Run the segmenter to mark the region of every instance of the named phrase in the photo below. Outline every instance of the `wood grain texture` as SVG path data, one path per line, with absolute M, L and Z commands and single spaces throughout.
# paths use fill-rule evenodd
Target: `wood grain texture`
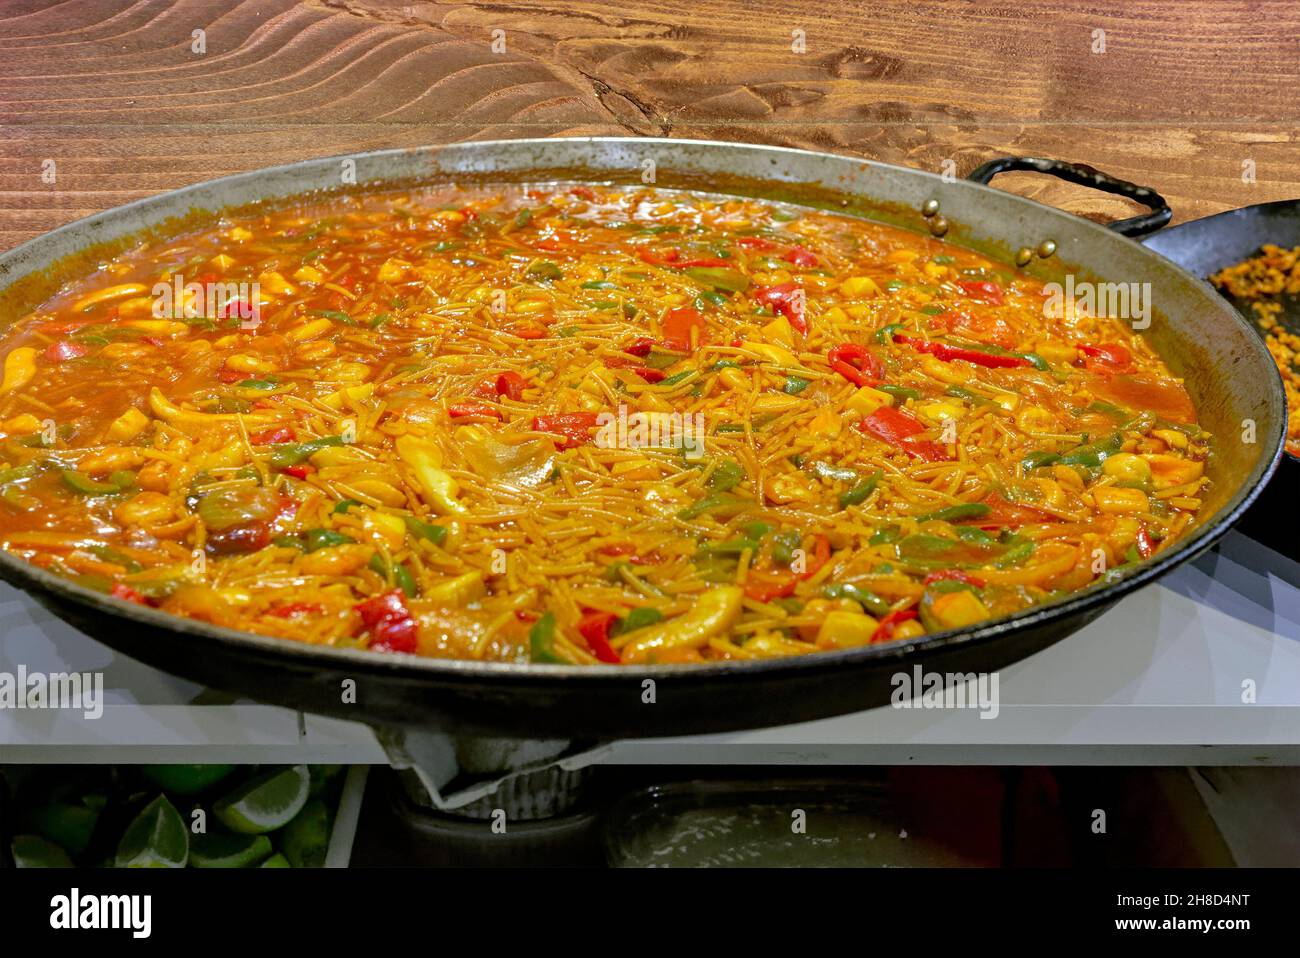
M 999 153 L 1039 154 L 1080 161 L 1161 190 L 1182 220 L 1250 203 L 1300 196 L 1295 89 L 1300 58 L 1300 7 L 1292 3 L 1202 3 L 1144 0 L 1110 8 L 1074 0 L 1030 4 L 809 2 L 717 0 L 685 5 L 676 0 L 464 0 L 458 3 L 387 0 L 5 0 L 0 9 L 0 245 L 8 247 L 79 216 L 203 179 L 280 162 L 363 149 L 511 136 L 626 133 L 763 142 L 831 150 L 938 171 L 951 162 L 960 174 Z M 1101 220 L 1129 214 L 1129 204 L 1039 177 L 1007 175 L 997 185 Z M 41 181 L 43 160 L 57 163 L 56 183 Z M 205 31 L 206 52 L 191 50 L 195 29 Z M 1246 163 L 1254 164 L 1255 182 L 1242 179 Z M 1106 51 L 1093 52 L 1101 30 Z

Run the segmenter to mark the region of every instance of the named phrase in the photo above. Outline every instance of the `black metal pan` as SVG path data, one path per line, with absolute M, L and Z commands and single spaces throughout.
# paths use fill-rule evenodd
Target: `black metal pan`
M 1036 169 L 1133 197 L 1153 207 L 1153 213 L 1110 229 L 985 185 L 847 157 L 755 145 L 639 138 L 582 138 L 463 143 L 435 149 L 381 152 L 317 160 L 225 178 L 138 202 L 71 224 L 0 256 L 0 322 L 12 321 L 96 258 L 139 241 L 140 232 L 188 225 L 223 208 L 338 186 L 340 169 L 355 168 L 357 182 L 395 185 L 444 180 L 641 182 L 650 174 L 658 185 L 796 201 L 885 220 L 917 231 L 946 232 L 947 239 L 1011 260 L 1049 240 L 1056 254 L 1033 258 L 1029 271 L 1046 279 L 1065 275 L 1149 284 L 1157 308 L 1145 335 L 1186 383 L 1206 427 L 1220 438 L 1200 525 L 1185 538 L 1112 582 L 976 628 L 925 635 L 919 640 L 795 658 L 709 665 L 596 668 L 441 660 L 313 646 L 225 629 L 107 597 L 0 552 L 0 575 L 85 632 L 144 662 L 211 686 L 314 712 L 400 725 L 519 737 L 599 738 L 694 733 L 807 720 L 885 704 L 893 693 L 892 677 L 915 666 L 942 672 L 992 671 L 1043 648 L 1091 621 L 1123 596 L 1206 549 L 1238 519 L 1276 467 L 1284 436 L 1285 404 L 1280 378 L 1257 334 L 1208 285 L 1120 233 L 1150 230 L 1169 218 L 1168 209 L 1156 193 L 1070 164 L 1021 159 L 988 165 L 975 173 L 983 181 L 1005 168 Z M 1243 418 L 1258 423 L 1256 443 L 1237 442 Z
M 1144 245 L 1166 257 L 1194 275 L 1206 277 L 1255 255 L 1267 243 L 1290 249 L 1300 245 L 1300 200 L 1286 200 L 1236 209 L 1185 223 L 1158 233 L 1144 240 Z M 1286 517 L 1294 515 L 1296 494 L 1300 491 L 1300 458 L 1284 451 L 1279 469 L 1240 522 L 1241 531 L 1285 556 L 1300 561 L 1300 538 Z M 1300 299 L 1285 295 L 1279 320 L 1291 333 L 1300 334 Z M 1248 303 L 1232 303 L 1254 328 L 1258 329 Z

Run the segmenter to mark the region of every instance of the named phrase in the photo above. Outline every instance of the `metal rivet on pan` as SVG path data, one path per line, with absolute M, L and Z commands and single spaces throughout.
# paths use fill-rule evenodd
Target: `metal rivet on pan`
M 921 211 L 924 217 L 929 218 L 937 215 L 940 208 L 940 204 L 938 200 L 932 198 L 924 202 Z
M 1030 262 L 1035 252 L 1030 247 L 1023 247 L 1018 249 L 1015 255 L 1015 262 L 1017 266 L 1025 266 Z
M 1037 255 L 1042 258 L 1047 258 L 1053 255 L 1057 248 L 1057 243 L 1051 239 L 1042 241 L 1037 248 Z
M 945 217 L 938 216 L 930 221 L 930 232 L 937 237 L 941 237 L 946 234 L 949 228 L 949 224 Z

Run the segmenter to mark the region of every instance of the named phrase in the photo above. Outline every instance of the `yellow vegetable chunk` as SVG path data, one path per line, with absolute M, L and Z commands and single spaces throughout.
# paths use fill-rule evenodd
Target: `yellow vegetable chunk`
M 847 408 L 863 415 L 868 415 L 883 406 L 893 406 L 894 396 L 869 386 L 862 386 L 851 395 L 846 404 Z
M 1098 509 L 1102 512 L 1108 514 L 1143 513 L 1149 511 L 1149 501 L 1147 495 L 1138 489 L 1114 487 L 1099 487 L 1093 492 L 1094 500 Z
M 1202 462 L 1165 454 L 1148 454 L 1140 458 L 1147 460 L 1154 487 L 1159 490 L 1181 486 L 1199 479 L 1202 475 L 1204 467 Z
M 629 663 L 645 662 L 657 652 L 671 649 L 704 647 L 709 639 L 726 631 L 739 616 L 742 608 L 743 592 L 739 587 L 726 586 L 715 588 L 699 596 L 690 610 L 677 617 L 629 633 L 624 637 L 628 640 L 621 650 L 622 661 Z
M 139 296 L 148 292 L 148 288 L 138 282 L 111 286 L 93 292 L 77 300 L 73 307 L 73 311 L 83 311 L 98 304 L 112 300 L 132 296 Z
M 482 572 L 474 571 L 447 579 L 425 591 L 424 598 L 434 602 L 446 605 L 462 605 L 484 596 L 485 590 Z
M 975 624 L 988 618 L 990 613 L 981 600 L 971 591 L 964 589 L 935 596 L 931 604 L 931 611 L 938 622 L 945 628 L 950 629 L 961 628 Z
M 871 616 L 863 613 L 837 610 L 828 613 L 817 633 L 816 644 L 823 649 L 840 648 L 849 648 L 869 644 L 879 624 L 877 620 Z
M 418 483 L 426 502 L 440 515 L 465 514 L 468 510 L 456 497 L 460 487 L 452 477 L 441 469 L 442 457 L 436 446 L 425 440 L 407 435 L 396 438 L 395 444 L 399 457 L 410 468 Z
M 18 347 L 7 354 L 4 361 L 3 378 L 0 382 L 0 394 L 7 393 L 24 387 L 34 378 L 36 369 L 35 364 L 36 350 L 32 347 Z
M 871 278 L 863 276 L 846 278 L 839 286 L 840 293 L 848 297 L 874 296 L 880 292 L 878 285 Z
M 108 438 L 119 441 L 126 441 L 134 438 L 138 435 L 147 427 L 149 420 L 142 412 L 134 407 L 130 407 L 109 425 L 107 432 Z

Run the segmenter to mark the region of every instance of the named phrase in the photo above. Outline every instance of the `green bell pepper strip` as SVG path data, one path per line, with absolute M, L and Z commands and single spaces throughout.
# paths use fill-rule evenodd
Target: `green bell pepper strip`
M 739 509 L 750 505 L 747 501 L 732 496 L 722 495 L 710 495 L 679 511 L 677 517 L 684 520 L 692 520 L 710 512 L 721 509 Z
M 391 568 L 391 580 L 409 597 L 415 597 L 419 595 L 419 588 L 416 581 L 406 566 L 399 563 L 388 564 L 380 553 L 376 553 L 369 561 L 368 568 L 387 579 Z
M 699 551 L 705 553 L 715 555 L 738 555 L 747 550 L 754 552 L 758 550 L 760 543 L 755 539 L 747 537 L 736 537 L 731 539 L 716 543 L 701 545 Z
M 447 534 L 446 527 L 426 522 L 413 516 L 404 516 L 404 522 L 409 533 L 419 538 L 423 538 L 437 545 L 441 545 Z
M 938 521 L 956 522 L 967 519 L 976 519 L 986 517 L 991 510 L 987 504 L 981 503 L 962 503 L 915 517 L 918 522 L 940 520 Z
M 281 444 L 273 447 L 268 460 L 271 466 L 278 469 L 300 464 L 316 452 L 327 447 L 343 445 L 342 436 L 334 435 L 293 443 Z
M 555 630 L 556 626 L 554 614 L 547 611 L 532 627 L 529 634 L 529 647 L 531 660 L 535 663 L 560 664 L 564 661 L 554 653 Z
M 890 610 L 890 604 L 881 597 L 870 591 L 851 584 L 827 584 L 822 591 L 823 596 L 829 599 L 835 599 L 846 598 L 856 602 L 863 607 L 866 611 L 878 616 L 887 614 Z
M 839 503 L 840 509 L 845 509 L 850 506 L 860 504 L 868 498 L 877 487 L 880 476 L 879 472 L 858 483 L 839 495 Z
M 740 271 L 732 268 L 718 267 L 690 267 L 685 270 L 686 275 L 699 282 L 720 289 L 737 292 L 746 290 L 750 284 L 750 278 Z
M 729 459 L 724 459 L 712 472 L 706 484 L 709 488 L 719 493 L 729 491 L 742 482 L 746 475 L 745 470 L 737 463 Z
M 903 401 L 919 399 L 922 394 L 917 390 L 912 388 L 886 384 L 877 384 L 874 388 L 893 396 L 901 402 Z
M 314 528 L 302 533 L 301 537 L 305 552 L 309 553 L 322 549 L 356 542 L 351 536 L 333 530 L 321 528 Z
M 134 474 L 128 473 L 123 476 L 117 472 L 107 481 L 100 481 L 75 470 L 69 469 L 62 469 L 61 474 L 63 482 L 74 491 L 84 495 L 107 495 L 119 493 L 134 480 Z M 129 482 L 115 481 L 114 477 L 121 479 L 130 476 Z

